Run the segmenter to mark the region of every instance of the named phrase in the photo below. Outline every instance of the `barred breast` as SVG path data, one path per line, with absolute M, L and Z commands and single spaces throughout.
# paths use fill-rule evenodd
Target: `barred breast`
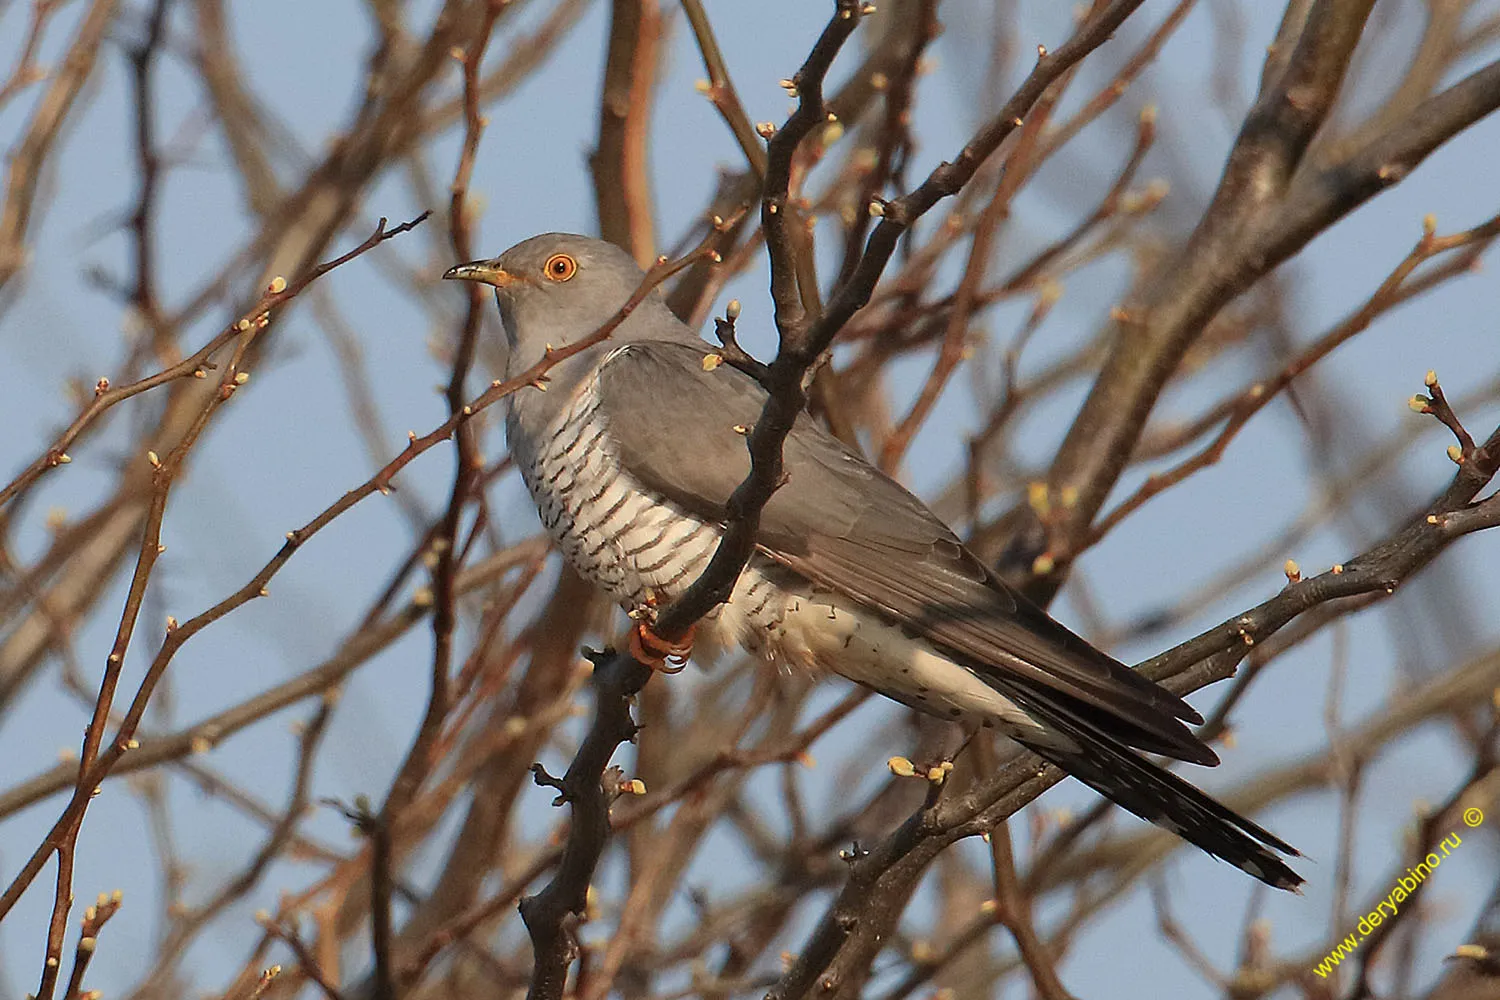
M 509 422 L 511 449 L 545 527 L 574 570 L 606 592 L 628 611 L 672 602 L 704 571 L 716 550 L 723 527 L 700 519 L 646 488 L 623 469 L 599 403 L 596 378 L 581 382 L 560 414 L 538 434 L 519 434 L 513 408 Z M 698 623 L 694 652 L 711 660 L 726 648 L 739 646 L 781 665 L 810 670 L 830 670 L 921 710 L 970 724 L 993 724 L 1037 738 L 1040 730 L 1027 715 L 965 667 L 951 661 L 924 641 L 837 594 L 817 588 L 764 557 L 756 556 L 741 575 L 729 601 Z
M 537 435 L 518 434 L 512 408 L 508 434 L 513 455 L 546 529 L 574 571 L 609 594 L 626 610 L 670 603 L 702 573 L 713 556 L 721 536 L 721 526 L 701 520 L 647 489 L 622 468 L 599 404 L 596 378 L 581 383 L 557 418 Z M 709 654 L 734 643 L 764 654 L 788 599 L 757 561 L 742 574 L 729 603 L 705 620 L 698 629 L 696 647 Z

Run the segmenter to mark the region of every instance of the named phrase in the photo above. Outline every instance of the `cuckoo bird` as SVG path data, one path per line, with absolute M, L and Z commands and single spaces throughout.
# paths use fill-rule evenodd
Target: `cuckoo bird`
M 697 649 L 737 644 L 766 660 L 790 667 L 828 670 L 915 709 L 964 724 L 993 727 L 1130 811 L 1277 888 L 1294 889 L 1303 881 L 1277 854 L 1296 855 L 1294 848 L 1144 756 L 1147 752 L 1202 765 L 1218 764 L 1216 753 L 1186 726 L 1203 718 L 1183 700 L 1090 645 L 998 579 L 924 503 L 803 414 L 784 442 L 785 481 L 764 507 L 754 553 L 727 601 L 697 625 Z M 507 396 L 507 443 L 550 535 L 574 569 L 637 614 L 679 596 L 708 565 L 725 527 L 727 500 L 751 468 L 744 433 L 760 416 L 767 393 L 753 377 L 712 357 L 717 352 L 676 317 L 654 290 L 606 339 L 551 368 L 544 384 Z M 605 242 L 577 235 L 546 234 L 523 241 L 496 258 L 455 266 L 443 277 L 488 283 L 495 291 L 508 343 L 508 375 L 522 372 L 547 350 L 587 339 L 609 320 L 643 282 L 643 273 L 625 252 Z

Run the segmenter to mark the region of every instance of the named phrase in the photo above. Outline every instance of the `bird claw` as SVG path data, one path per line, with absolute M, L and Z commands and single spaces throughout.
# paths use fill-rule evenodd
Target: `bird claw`
M 638 621 L 630 632 L 629 644 L 631 656 L 654 671 L 670 675 L 680 673 L 686 666 L 692 648 L 693 630 L 689 629 L 687 634 L 681 641 L 673 642 L 662 638 L 655 633 L 647 623 Z

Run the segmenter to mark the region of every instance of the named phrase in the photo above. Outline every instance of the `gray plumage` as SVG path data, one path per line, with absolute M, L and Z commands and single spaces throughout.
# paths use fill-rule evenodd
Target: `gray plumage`
M 757 550 L 728 603 L 698 626 L 698 647 L 734 644 L 791 666 L 831 670 L 912 707 L 971 725 L 994 726 L 1127 808 L 1274 886 L 1293 889 L 1302 881 L 1274 852 L 1297 853 L 1278 838 L 1141 756 L 1140 750 L 1211 766 L 1219 759 L 1185 724 L 1203 721 L 1187 703 L 1089 645 L 997 579 L 922 502 L 803 415 L 783 446 L 786 480 L 762 512 Z M 544 390 L 525 389 L 508 397 L 508 443 L 547 528 L 573 567 L 629 609 L 671 602 L 706 566 L 720 538 L 728 496 L 750 471 L 743 430 L 759 417 L 766 393 L 753 379 L 727 364 L 704 363 L 714 350 L 677 319 L 654 292 L 603 342 L 553 367 Z M 458 266 L 445 276 L 494 284 L 509 345 L 509 375 L 526 369 L 546 350 L 583 339 L 612 317 L 644 277 L 628 255 L 601 240 L 549 233 L 523 242 L 493 260 Z

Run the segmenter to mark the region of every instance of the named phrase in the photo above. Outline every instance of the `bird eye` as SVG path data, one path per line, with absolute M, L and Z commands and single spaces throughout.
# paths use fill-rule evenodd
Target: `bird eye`
M 548 258 L 544 265 L 544 273 L 551 281 L 564 282 L 572 278 L 578 269 L 577 261 L 570 255 L 563 253 L 558 253 Z

